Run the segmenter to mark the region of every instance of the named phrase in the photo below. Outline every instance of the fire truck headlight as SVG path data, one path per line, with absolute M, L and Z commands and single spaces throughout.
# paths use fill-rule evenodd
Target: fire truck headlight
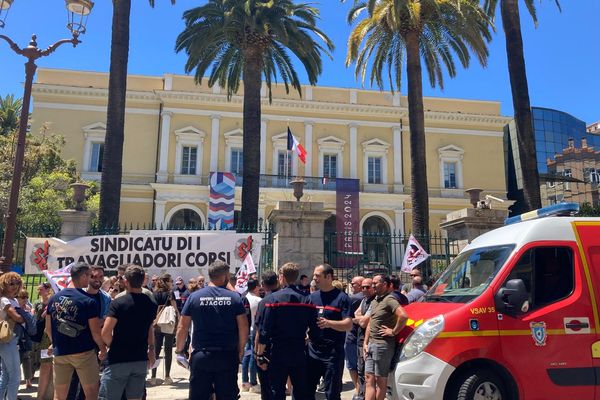
M 444 317 L 440 315 L 426 321 L 410 334 L 402 349 L 400 360 L 404 360 L 414 357 L 421 353 L 428 345 L 444 328 Z

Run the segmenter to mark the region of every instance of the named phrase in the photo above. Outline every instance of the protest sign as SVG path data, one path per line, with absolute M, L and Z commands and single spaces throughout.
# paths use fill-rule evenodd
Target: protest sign
M 226 261 L 231 267 L 231 272 L 235 272 L 250 252 L 255 260 L 260 260 L 262 234 L 256 233 L 173 231 L 133 231 L 128 235 L 110 235 L 81 237 L 68 242 L 55 238 L 27 238 L 25 265 L 25 273 L 38 274 L 46 270 L 52 271 L 63 268 L 74 262 L 82 261 L 92 265 L 99 265 L 110 271 L 123 264 L 136 264 L 145 268 L 149 275 L 165 273 L 186 278 L 195 277 L 201 273 L 206 274 L 208 266 L 216 260 Z

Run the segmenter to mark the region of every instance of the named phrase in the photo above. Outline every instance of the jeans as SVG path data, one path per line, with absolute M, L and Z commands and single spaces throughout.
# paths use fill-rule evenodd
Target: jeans
M 254 340 L 255 335 L 254 331 L 251 331 L 250 336 L 245 348 L 244 356 L 242 360 L 242 383 L 249 383 L 253 386 L 257 385 L 257 368 L 256 361 L 253 355 L 254 351 Z
M 126 393 L 127 398 L 139 399 L 143 398 L 147 368 L 147 361 L 137 361 L 135 362 L 128 362 L 111 364 L 106 367 L 102 375 L 99 396 L 99 400 L 107 400 L 120 399 L 123 393 Z
M 0 399 L 8 399 L 12 400 L 17 399 L 17 395 L 21 377 L 19 352 L 17 346 L 17 338 L 15 337 L 7 343 L 0 344 L 1 371 L 0 374 Z

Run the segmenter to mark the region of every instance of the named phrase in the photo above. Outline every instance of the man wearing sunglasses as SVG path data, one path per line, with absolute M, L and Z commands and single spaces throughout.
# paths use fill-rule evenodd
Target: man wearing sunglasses
M 410 275 L 412 279 L 412 283 L 403 286 L 403 293 L 407 298 L 409 303 L 417 301 L 426 293 L 428 289 L 426 285 L 423 284 L 423 278 L 421 270 L 416 267 L 411 270 Z

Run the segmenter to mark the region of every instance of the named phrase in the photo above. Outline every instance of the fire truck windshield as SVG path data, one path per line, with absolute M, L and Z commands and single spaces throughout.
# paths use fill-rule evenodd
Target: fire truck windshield
M 457 257 L 443 273 L 437 281 L 423 298 L 423 302 L 441 302 L 466 303 L 471 301 L 480 295 L 490 284 L 513 250 L 514 245 L 502 245 L 475 249 L 461 253 Z

